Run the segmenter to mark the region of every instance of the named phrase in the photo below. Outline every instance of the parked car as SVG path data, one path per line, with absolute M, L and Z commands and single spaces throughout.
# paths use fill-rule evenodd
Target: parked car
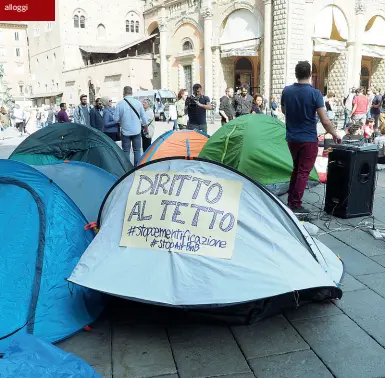
M 168 104 L 174 104 L 177 100 L 175 92 L 167 90 L 153 89 L 155 90 L 139 91 L 133 94 L 133 97 L 138 100 L 141 101 L 146 98 L 149 98 L 152 102 L 154 106 L 154 112 L 156 120 L 165 121 L 167 117 Z

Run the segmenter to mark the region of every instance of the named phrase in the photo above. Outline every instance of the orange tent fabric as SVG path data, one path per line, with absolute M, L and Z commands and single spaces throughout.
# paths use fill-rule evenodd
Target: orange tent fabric
M 175 156 L 182 157 L 198 157 L 203 147 L 208 140 L 209 136 L 201 131 L 195 130 L 182 130 L 174 131 L 172 130 L 165 133 L 153 142 L 151 146 L 145 151 L 140 160 L 139 165 L 146 163 L 153 160 Z

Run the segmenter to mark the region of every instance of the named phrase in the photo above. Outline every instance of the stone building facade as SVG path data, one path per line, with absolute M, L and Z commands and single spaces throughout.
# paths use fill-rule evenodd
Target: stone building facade
M 0 63 L 2 66 L 4 73 L 3 82 L 4 88 L 0 89 L 3 93 L 8 90 L 11 97 L 16 103 L 23 104 L 30 94 L 30 76 L 28 50 L 27 31 L 27 24 L 18 22 L 6 23 L 0 23 Z
M 57 0 L 57 21 L 53 23 L 29 23 L 31 73 L 34 78 L 33 93 L 38 101 L 47 103 L 61 100 L 76 104 L 80 93 L 89 93 L 91 98 L 102 95 L 118 97 L 124 85 L 130 84 L 135 90 L 158 88 L 178 91 L 181 87 L 190 90 L 195 82 L 201 83 L 207 96 L 218 100 L 228 86 L 237 88 L 242 84 L 249 84 L 251 94 L 262 93 L 267 98 L 279 96 L 284 86 L 295 82 L 294 67 L 299 60 L 307 60 L 313 64 L 313 86 L 324 92 L 334 92 L 340 99 L 351 86 L 376 86 L 385 91 L 385 0 L 135 0 L 124 3 L 104 3 L 100 0 Z
M 69 104 L 78 104 L 80 94 L 87 94 L 92 102 L 97 96 L 111 96 L 115 102 L 120 99 L 124 85 L 131 85 L 134 90 L 160 87 L 160 65 L 155 63 L 159 43 L 157 35 L 148 36 L 143 17 L 144 0 L 131 0 L 127 2 L 104 2 L 100 0 L 56 0 L 56 22 L 29 22 L 28 27 L 30 61 L 32 77 L 32 97 L 36 105 L 59 103 L 63 101 Z
M 194 82 L 201 82 L 206 94 L 217 99 L 222 96 L 227 86 L 237 87 L 241 84 L 249 84 L 252 93 L 261 92 L 268 98 L 279 96 L 284 86 L 295 81 L 294 67 L 299 60 L 307 60 L 313 64 L 313 85 L 323 92 L 331 91 L 341 98 L 351 86 L 376 86 L 385 91 L 384 61 L 385 50 L 385 0 L 146 0 L 144 7 L 145 30 L 149 36 L 155 29 L 160 35 L 161 86 L 176 91 L 183 86 L 189 89 Z

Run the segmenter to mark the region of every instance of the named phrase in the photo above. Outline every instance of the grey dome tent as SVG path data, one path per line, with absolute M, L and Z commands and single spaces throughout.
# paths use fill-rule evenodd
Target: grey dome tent
M 27 164 L 36 166 L 50 164 L 56 162 L 65 160 L 85 162 L 93 165 L 105 170 L 117 178 L 121 177 L 133 167 L 127 156 L 118 145 L 102 132 L 94 128 L 79 124 L 73 123 L 56 123 L 39 130 L 29 136 L 14 150 L 9 159 L 19 161 Z
M 100 210 L 98 224 L 99 232 L 82 257 L 69 279 L 73 283 L 117 296 L 136 301 L 194 310 L 227 313 L 244 312 L 246 324 L 280 311 L 284 306 L 305 301 L 342 297 L 339 286 L 343 273 L 343 264 L 335 254 L 319 241 L 315 242 L 293 213 L 262 186 L 236 171 L 218 163 L 200 159 L 186 160 L 181 157 L 154 161 L 138 167 L 121 178 L 108 193 Z

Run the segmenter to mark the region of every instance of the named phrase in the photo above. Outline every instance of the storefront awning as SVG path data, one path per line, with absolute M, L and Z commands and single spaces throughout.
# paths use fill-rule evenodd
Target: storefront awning
M 349 29 L 347 21 L 345 16 L 338 6 L 330 5 L 324 8 L 317 17 L 313 37 L 316 38 L 327 39 L 339 41 L 347 41 L 349 37 Z
M 240 9 L 230 14 L 230 15 L 226 20 L 223 26 L 223 30 L 220 39 L 221 57 L 241 56 L 257 56 L 260 39 L 263 35 L 264 27 L 263 19 L 261 15 L 257 13 L 253 13 L 245 9 Z
M 63 95 L 63 92 L 54 92 L 50 93 L 44 93 L 36 94 L 29 96 L 31 99 L 42 98 L 46 98 L 57 97 Z
M 335 53 L 339 53 L 343 52 L 346 48 L 346 42 L 343 42 L 334 40 L 317 38 L 313 38 L 314 46 L 314 51 L 317 52 Z
M 140 39 L 129 43 L 122 46 L 79 46 L 79 48 L 87 53 L 96 53 L 115 54 L 119 53 L 127 49 L 131 48 L 149 40 L 156 38 L 159 34 L 153 34 L 153 35 L 146 37 Z
M 385 19 L 379 16 L 374 16 L 369 22 L 366 27 L 364 35 L 364 43 L 367 45 L 373 45 L 385 47 Z
M 237 56 L 258 56 L 258 51 L 260 43 L 260 39 L 255 39 L 247 41 L 243 41 L 221 45 L 221 57 L 223 58 Z
M 383 59 L 385 55 L 385 46 L 371 45 L 363 45 L 362 50 L 362 55 L 370 57 Z

